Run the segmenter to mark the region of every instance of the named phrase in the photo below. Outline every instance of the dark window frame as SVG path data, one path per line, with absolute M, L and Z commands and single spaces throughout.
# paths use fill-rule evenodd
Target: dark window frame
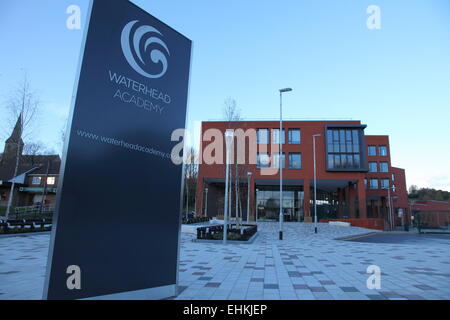
M 270 161 L 269 154 L 267 153 L 257 153 L 256 158 L 257 156 L 256 163 L 256 167 L 259 169 L 265 168 L 269 168 L 270 166 Z M 268 161 L 267 165 L 261 166 L 260 156 L 262 155 L 266 155 L 268 157 Z
M 384 178 L 380 179 L 380 185 L 382 189 L 384 189 L 389 188 L 390 182 L 389 178 Z M 385 182 L 387 182 L 387 184 L 385 187 Z
M 326 166 L 326 170 L 332 172 L 367 172 L 368 170 L 366 161 L 367 157 L 367 152 L 364 131 L 367 125 L 355 124 L 338 124 L 332 124 L 330 125 L 325 125 L 325 145 L 326 151 L 325 156 Z M 345 161 L 342 161 L 341 155 L 345 155 Z M 351 160 L 349 159 L 349 155 L 353 156 Z M 341 137 L 344 139 L 341 142 Z
M 274 139 L 274 132 L 278 131 L 279 133 L 280 129 L 278 128 L 272 128 L 271 130 L 270 137 L 272 144 L 277 145 L 280 143 Z M 283 128 L 282 131 L 282 138 L 281 140 L 283 145 L 286 144 L 286 129 Z
M 298 145 L 301 144 L 301 129 L 299 128 L 291 128 L 289 129 L 288 130 L 288 144 Z M 290 138 L 292 137 L 291 132 L 297 132 L 297 130 L 299 134 L 299 138 L 298 142 L 292 140 L 294 139 Z
M 301 170 L 302 168 L 302 153 L 296 152 L 292 152 L 294 153 L 289 153 L 288 158 L 289 164 L 288 168 L 294 170 Z M 296 168 L 298 167 L 292 167 L 291 164 L 291 156 L 296 156 L 294 155 L 298 155 L 300 160 L 300 167 Z
M 257 144 L 270 144 L 271 135 L 270 130 L 269 128 L 258 128 L 257 131 Z M 260 137 L 259 132 L 263 130 L 265 130 L 267 133 L 267 141 L 263 143 L 263 142 L 260 141 Z
M 369 186 L 370 190 L 375 190 L 379 189 L 379 183 L 378 179 L 374 178 L 371 178 L 369 181 Z M 376 181 L 376 187 L 373 186 L 375 185 L 371 182 Z

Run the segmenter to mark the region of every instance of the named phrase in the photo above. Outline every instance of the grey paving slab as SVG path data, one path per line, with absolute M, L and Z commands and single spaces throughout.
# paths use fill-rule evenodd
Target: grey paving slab
M 312 225 L 303 223 L 284 223 L 284 241 L 278 240 L 278 223 L 258 223 L 259 235 L 252 244 L 192 243 L 193 235 L 182 234 L 179 276 L 179 293 L 176 299 L 243 299 L 287 299 L 314 300 L 319 299 L 356 300 L 403 299 L 415 300 L 428 299 L 450 299 L 450 247 L 448 241 L 439 236 L 418 238 L 408 234 L 406 240 L 394 242 L 395 236 L 377 236 L 376 241 L 339 241 L 334 239 L 372 232 L 362 228 L 331 226 L 319 223 L 319 234 L 314 234 Z M 21 237 L 0 238 L 0 299 L 41 299 L 50 234 Z M 367 289 L 367 267 L 373 264 L 381 268 L 381 289 Z

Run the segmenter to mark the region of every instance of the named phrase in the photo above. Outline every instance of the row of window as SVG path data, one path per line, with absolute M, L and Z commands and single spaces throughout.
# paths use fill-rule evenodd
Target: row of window
M 383 145 L 378 146 L 378 155 L 377 152 L 377 146 L 373 145 L 369 145 L 368 148 L 368 156 L 375 156 L 379 155 L 380 156 L 387 156 L 387 146 Z
M 331 154 L 329 153 L 327 157 L 328 164 L 328 168 L 333 169 L 348 169 L 353 168 L 355 169 L 360 168 L 360 155 L 358 154 Z
M 360 138 L 360 129 L 346 128 L 339 128 L 335 129 L 327 129 L 327 165 L 328 169 L 361 169 Z
M 288 144 L 300 144 L 301 142 L 301 130 L 299 129 L 288 129 Z M 260 144 L 269 144 L 269 129 L 257 129 L 257 143 Z M 272 129 L 272 144 L 279 144 L 280 138 L 279 133 L 280 129 Z M 283 129 L 282 132 L 281 139 L 281 143 L 285 145 L 285 129 Z
M 389 179 L 364 179 L 364 182 L 366 186 L 366 189 L 385 189 L 389 188 Z
M 369 162 L 369 172 L 389 172 L 389 169 L 388 162 L 380 162 L 379 165 L 379 169 L 378 167 L 378 163 L 376 162 Z
M 388 189 L 389 187 L 390 182 L 389 179 L 385 178 L 386 179 L 365 179 L 365 184 L 366 188 L 371 189 Z M 395 192 L 395 186 L 392 186 L 392 188 Z
M 41 183 L 43 179 L 40 177 L 33 177 L 32 180 L 32 185 L 41 185 Z M 54 177 L 47 177 L 47 185 L 54 185 L 56 181 L 56 178 Z
M 302 165 L 302 160 L 301 153 L 289 153 L 288 157 L 289 163 L 289 169 L 301 169 Z M 270 158 L 268 154 L 264 153 L 257 153 L 257 168 L 270 168 Z M 274 153 L 272 156 L 273 165 L 271 166 L 274 168 L 279 168 L 279 153 Z M 281 161 L 283 170 L 286 167 L 285 154 L 286 153 L 282 153 Z

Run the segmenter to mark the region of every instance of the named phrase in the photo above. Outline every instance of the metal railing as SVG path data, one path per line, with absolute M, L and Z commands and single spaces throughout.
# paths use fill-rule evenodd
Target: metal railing
M 51 218 L 53 214 L 55 209 L 54 205 L 32 205 L 34 206 L 30 206 L 16 207 L 14 211 L 15 217 L 15 219 L 27 219 L 34 218 L 32 219 L 41 218 Z
M 443 210 L 439 211 L 437 210 L 435 211 L 414 211 L 413 216 L 414 214 L 414 227 L 418 228 L 419 232 L 427 230 L 429 231 L 433 230 L 435 231 L 450 232 L 450 211 Z

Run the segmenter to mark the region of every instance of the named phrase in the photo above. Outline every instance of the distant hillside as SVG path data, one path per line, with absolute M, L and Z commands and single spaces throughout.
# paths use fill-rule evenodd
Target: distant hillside
M 417 186 L 413 185 L 409 188 L 408 198 L 412 200 L 429 200 L 446 201 L 450 201 L 450 192 L 446 191 L 426 188 L 420 188 L 420 190 Z

